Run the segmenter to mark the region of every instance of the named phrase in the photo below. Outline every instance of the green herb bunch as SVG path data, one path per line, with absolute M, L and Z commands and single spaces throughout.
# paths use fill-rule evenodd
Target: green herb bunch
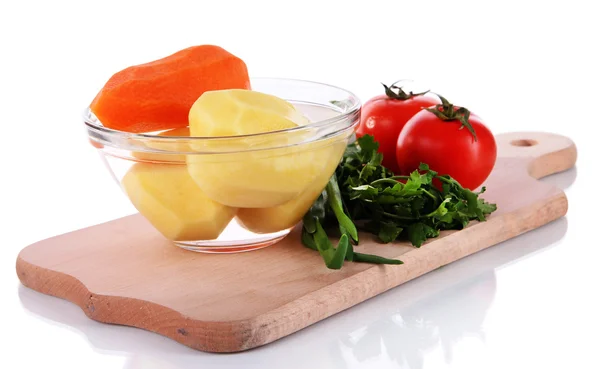
M 305 246 L 318 251 L 322 256 L 328 268 L 340 269 L 345 261 L 365 262 L 379 264 L 402 264 L 401 260 L 384 258 L 378 256 L 354 252 L 354 246 L 359 242 L 358 229 L 375 234 L 382 243 L 389 243 L 398 239 L 408 240 L 416 247 L 420 247 L 428 238 L 437 237 L 441 230 L 460 229 L 466 227 L 471 220 L 485 221 L 485 216 L 496 210 L 496 205 L 488 203 L 478 196 L 486 190 L 484 186 L 479 193 L 463 188 L 457 181 L 447 175 L 440 175 L 424 163 L 408 176 L 397 176 L 381 165 L 383 155 L 377 152 L 379 144 L 369 135 L 365 135 L 348 146 L 340 163 L 325 189 L 303 218 L 302 242 Z M 332 246 L 326 231 L 334 227 L 339 229 L 340 237 L 337 247 Z

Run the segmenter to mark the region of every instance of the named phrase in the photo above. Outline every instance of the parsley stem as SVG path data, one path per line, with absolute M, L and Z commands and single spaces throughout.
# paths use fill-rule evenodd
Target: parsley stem
M 408 220 L 411 221 L 416 219 L 413 217 L 405 217 L 390 213 L 386 212 L 382 212 L 383 215 L 396 219 L 404 220 Z
M 394 175 L 396 176 L 387 177 L 386 179 L 410 179 L 410 176 L 398 175 Z
M 316 227 L 316 231 L 314 235 L 314 246 L 316 246 L 326 265 L 330 269 L 340 269 L 342 266 L 346 255 L 349 242 L 347 234 L 342 234 L 338 243 L 338 247 L 334 249 L 327 235 L 319 222 L 317 220 Z M 312 244 L 309 240 L 305 245 L 312 248 Z
M 341 233 L 347 233 L 350 238 L 358 243 L 358 232 L 353 222 L 345 213 L 343 207 L 343 201 L 341 195 L 339 186 L 337 181 L 335 173 L 330 179 L 326 187 L 326 192 L 328 196 L 328 202 L 338 221 Z
M 354 254 L 355 256 L 354 261 L 358 262 L 362 262 L 376 264 L 389 264 L 398 265 L 403 264 L 402 260 L 385 258 L 380 256 L 368 254 L 356 253 Z
M 449 184 L 457 184 L 459 183 L 455 180 L 446 178 L 442 176 L 437 175 L 434 177 L 440 180 Z M 410 176 L 398 175 L 395 176 L 384 178 L 386 180 L 406 179 L 410 179 Z M 384 179 L 380 179 L 373 182 L 372 183 L 372 184 L 382 180 Z
M 435 178 L 439 179 L 439 180 L 449 184 L 455 184 L 462 188 L 462 185 L 461 187 L 460 183 L 453 179 L 449 179 L 442 176 L 435 176 Z
M 304 246 L 313 250 L 318 251 L 318 248 L 313 238 L 312 234 L 310 234 L 307 230 L 303 228 L 301 238 L 301 240 Z
M 396 185 L 396 184 L 401 183 L 393 179 L 393 177 L 387 177 L 389 178 L 384 178 L 378 179 L 370 183 L 371 186 L 378 184 L 384 183 L 388 183 Z
M 437 197 L 425 189 L 423 188 L 421 188 L 424 193 L 425 193 L 434 200 L 434 202 L 437 206 Z
M 436 176 L 436 178 L 442 181 L 450 184 L 454 182 L 444 177 L 440 176 Z

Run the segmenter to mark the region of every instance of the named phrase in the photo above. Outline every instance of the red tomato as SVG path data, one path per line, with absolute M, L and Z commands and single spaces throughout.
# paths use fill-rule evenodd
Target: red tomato
M 496 161 L 497 149 L 494 136 L 479 117 L 462 108 L 455 107 L 441 97 L 443 104 L 435 105 L 436 114 L 426 109 L 419 112 L 408 121 L 398 138 L 396 156 L 398 165 L 402 174 L 408 174 L 419 167 L 419 163 L 425 163 L 442 175 L 448 174 L 456 180 L 464 187 L 473 190 L 479 187 L 490 174 Z M 464 126 L 461 119 L 468 123 Z M 472 128 L 472 133 L 469 128 L 469 123 Z
M 362 107 L 361 116 L 361 120 L 356 132 L 358 137 L 368 134 L 372 135 L 379 144 L 379 152 L 383 154 L 383 166 L 391 170 L 395 173 L 399 173 L 399 168 L 396 159 L 396 146 L 399 134 L 409 119 L 424 108 L 440 103 L 438 99 L 432 96 L 417 94 L 407 94 L 401 88 L 394 86 L 388 87 L 384 85 L 386 89 L 386 94 L 377 96 L 367 101 Z

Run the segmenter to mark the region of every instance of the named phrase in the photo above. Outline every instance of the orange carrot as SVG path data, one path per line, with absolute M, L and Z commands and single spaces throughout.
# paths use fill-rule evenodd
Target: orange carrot
M 113 75 L 94 99 L 90 106 L 91 110 L 106 127 L 129 132 L 147 132 L 184 127 L 188 125 L 188 116 L 189 110 L 198 97 L 206 91 L 224 89 L 250 89 L 250 84 L 246 65 L 241 59 L 215 45 L 202 45 L 188 48 L 161 59 L 144 64 L 129 67 Z

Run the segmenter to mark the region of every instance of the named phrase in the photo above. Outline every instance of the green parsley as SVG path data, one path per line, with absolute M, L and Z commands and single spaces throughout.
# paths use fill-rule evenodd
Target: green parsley
M 419 247 L 429 238 L 437 237 L 441 230 L 461 229 L 467 226 L 471 220 L 485 221 L 485 217 L 496 210 L 496 205 L 488 203 L 478 196 L 485 191 L 485 187 L 477 193 L 464 188 L 455 180 L 447 175 L 440 175 L 425 164 L 408 176 L 397 176 L 381 165 L 383 156 L 377 152 L 378 144 L 371 135 L 365 135 L 347 147 L 345 154 L 325 189 L 303 218 L 302 243 L 307 247 L 319 252 L 328 268 L 340 269 L 345 261 L 364 262 L 378 264 L 403 264 L 400 260 L 354 252 L 353 245 L 358 244 L 358 230 L 369 232 L 377 236 L 381 242 L 388 243 L 398 240 L 409 240 L 414 247 Z M 336 248 L 332 245 L 324 229 L 339 228 L 340 239 Z M 434 185 L 434 180 L 439 182 L 440 189 Z

